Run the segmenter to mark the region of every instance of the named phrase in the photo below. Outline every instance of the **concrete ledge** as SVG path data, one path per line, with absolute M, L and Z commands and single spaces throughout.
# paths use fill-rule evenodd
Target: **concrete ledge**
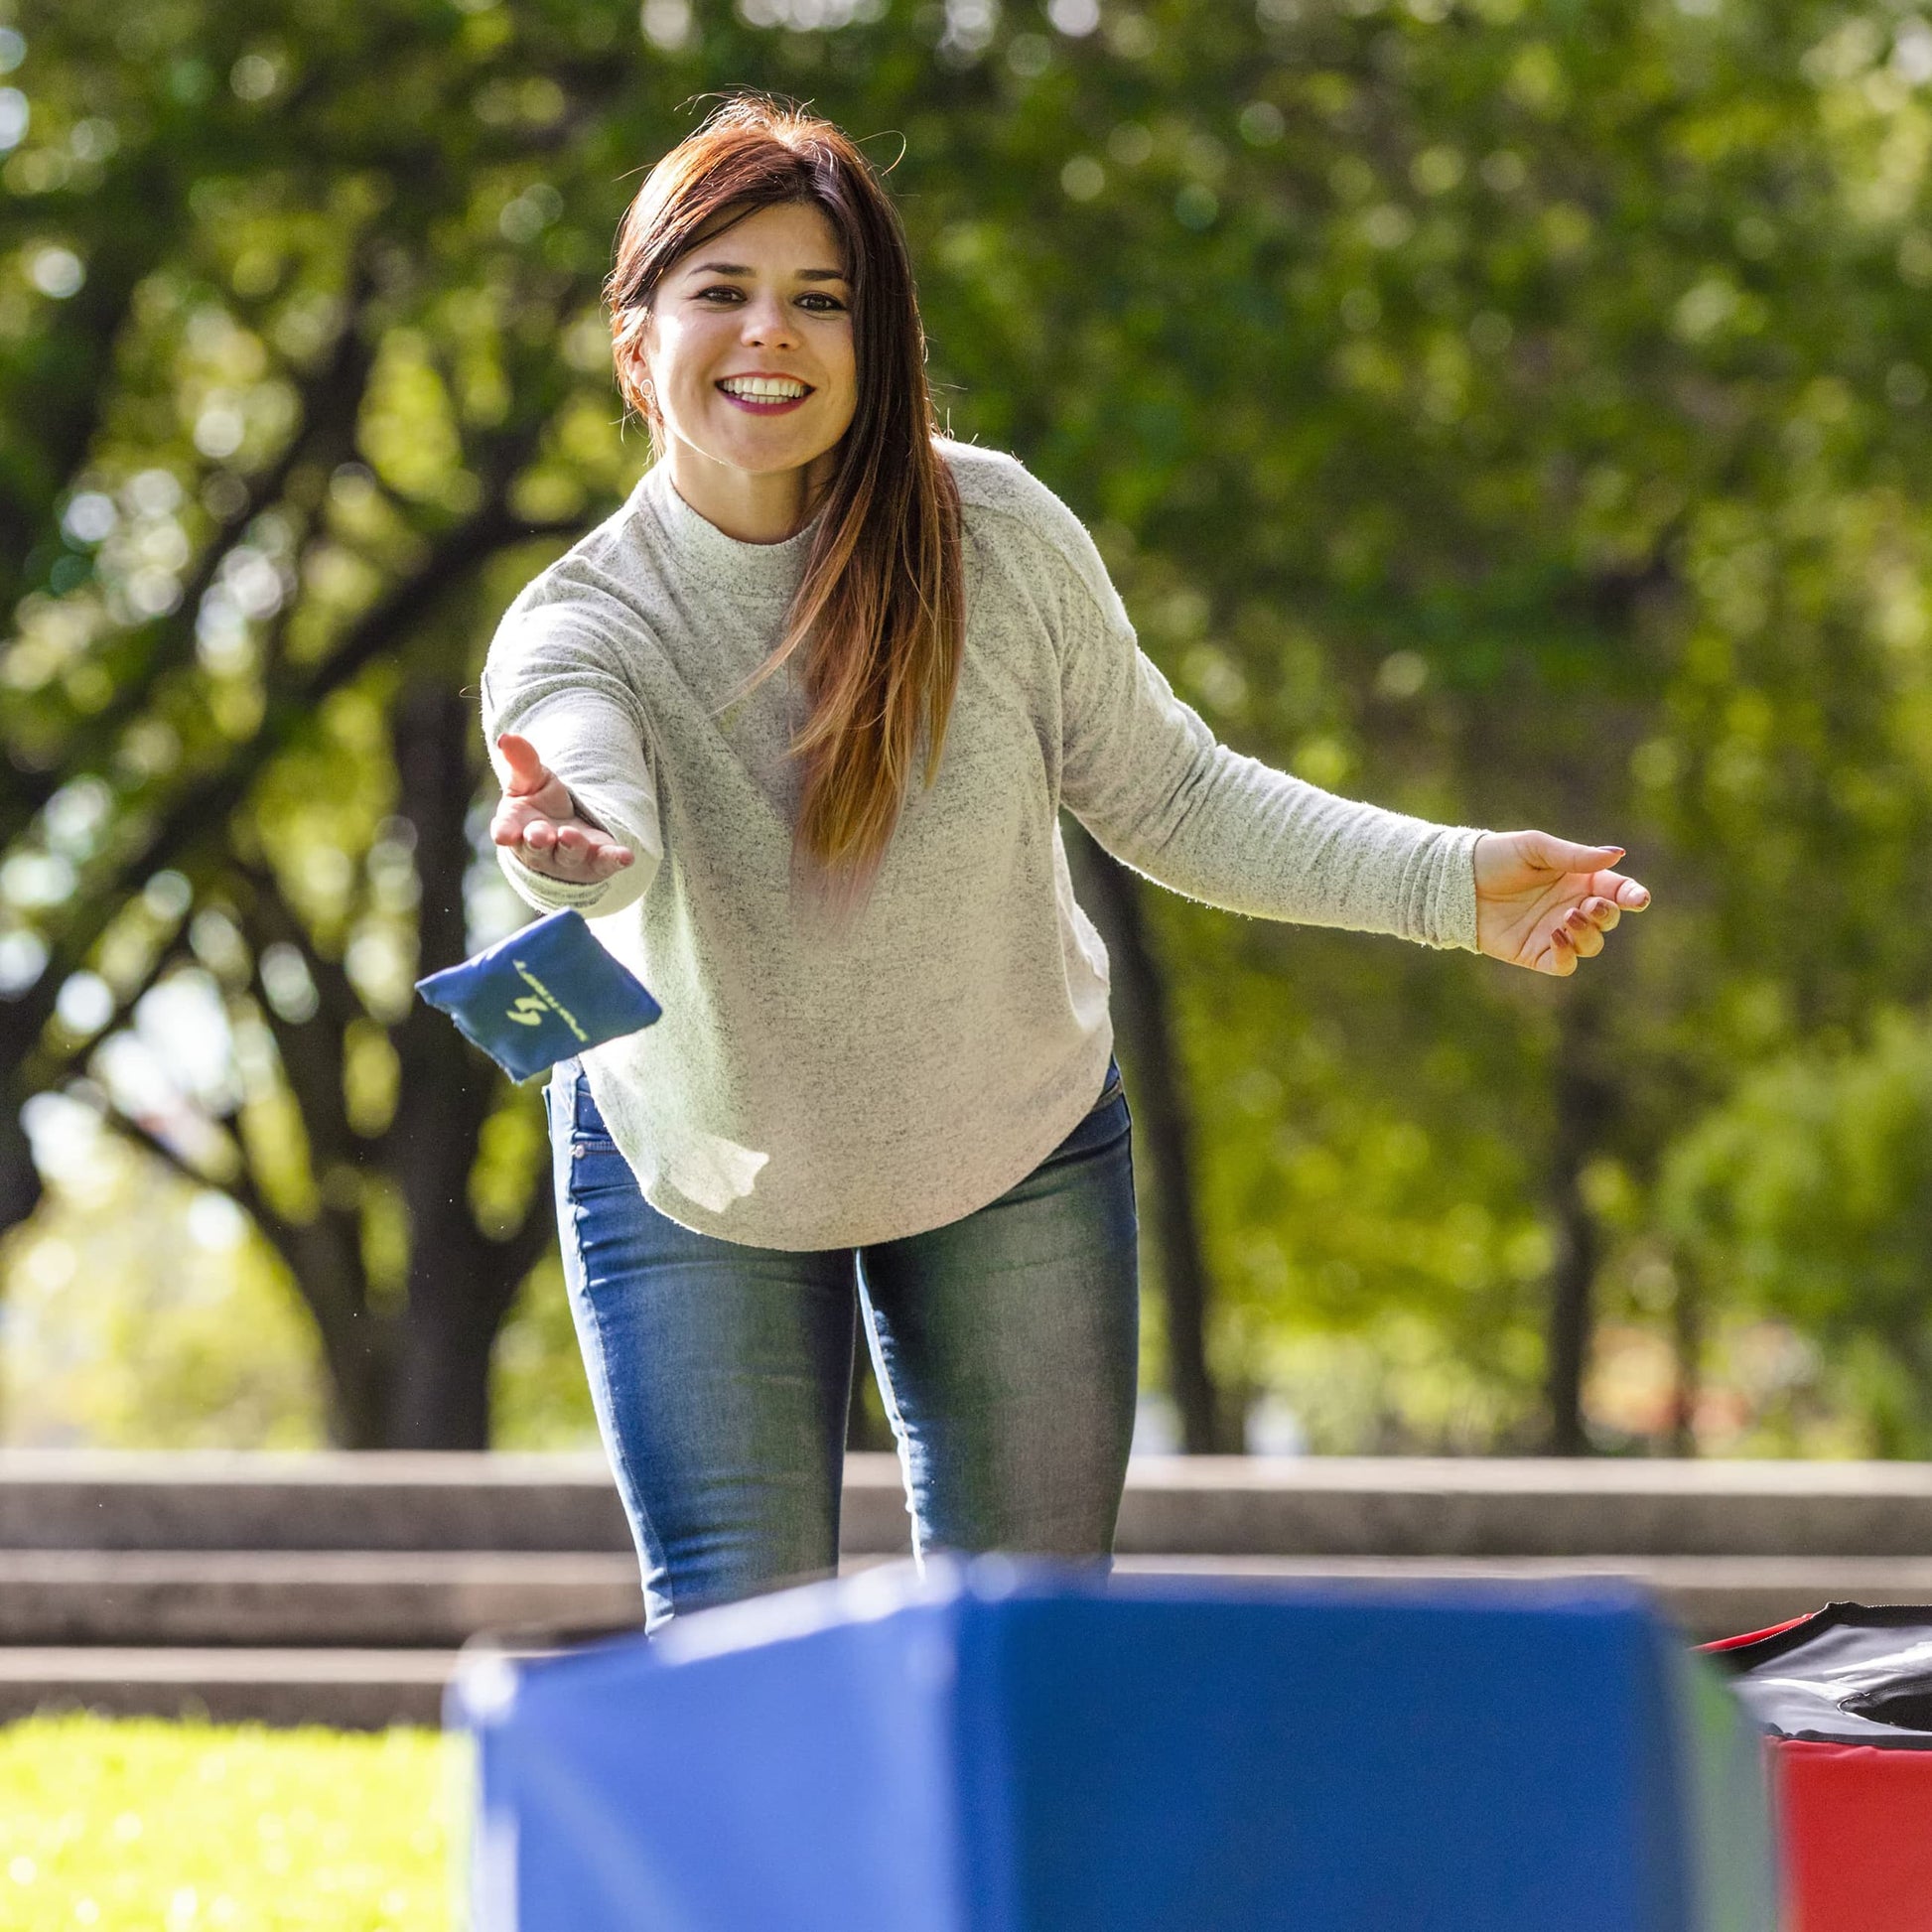
M 1340 1556 L 1687 1555 L 1932 1556 L 1932 1464 L 1499 1459 L 1143 1457 L 1132 1464 L 1117 1543 L 1123 1554 Z M 628 1554 L 632 1545 L 602 1453 L 554 1455 L 387 1452 L 292 1454 L 0 1450 L 0 1549 L 479 1551 Z M 873 1454 L 848 1457 L 842 1544 L 850 1555 L 905 1553 L 910 1534 L 897 1457 Z
M 1932 1464 L 1551 1459 L 1172 1457 L 1136 1463 L 1123 1508 L 1117 1547 L 1124 1553 L 1346 1556 L 1683 1555 L 1932 1556 Z
M 632 1548 L 621 1506 L 602 1453 L 527 1456 L 415 1452 L 77 1451 L 0 1450 L 0 1547 L 16 1549 L 517 1549 L 620 1552 Z
M 41 1450 L 0 1450 L 0 1549 L 525 1551 L 631 1553 L 629 1531 L 603 1453 L 312 1452 Z M 909 1524 L 897 1456 L 875 1452 L 847 1457 L 843 1529 L 847 1548 L 909 1552 Z
M 1663 1606 L 1691 1638 L 1701 1641 L 1747 1632 L 1817 1610 L 1835 1599 L 1871 1604 L 1932 1605 L 1932 1560 L 1579 1556 L 1559 1559 L 1482 1559 L 1212 1557 L 1145 1556 L 1116 1559 L 1121 1574 L 1187 1575 L 1272 1582 L 1288 1580 L 1421 1586 L 1451 1579 L 1499 1581 L 1612 1577 L 1636 1581 L 1654 1590 Z
M 372 1729 L 399 1724 L 439 1725 L 444 1688 L 455 1666 L 453 1652 L 336 1650 L 0 1649 L 0 1721 L 46 1712 L 84 1709 L 105 1717 L 199 1718 L 218 1723 L 323 1724 L 342 1728 Z
M 0 1644 L 380 1647 L 459 1645 L 478 1631 L 518 1626 L 613 1627 L 643 1622 L 643 1603 L 636 1559 L 631 1555 L 501 1552 L 0 1552 Z
M 85 1708 L 109 1716 L 203 1717 L 219 1722 L 376 1728 L 393 1724 L 439 1725 L 443 1688 L 455 1668 L 457 1648 L 45 1646 L 0 1647 L 0 1722 L 47 1710 Z M 1932 1561 L 1804 1561 L 1721 1558 L 1446 1560 L 1196 1557 L 1121 1557 L 1115 1566 L 1122 1575 L 1186 1575 L 1244 1582 L 1262 1589 L 1284 1581 L 1425 1588 L 1445 1581 L 1620 1577 L 1646 1584 L 1689 1636 L 1697 1641 L 1758 1628 L 1847 1596 L 1866 1603 L 1932 1603 Z M 861 1558 L 846 1569 L 868 1569 L 877 1559 Z M 552 1647 L 540 1638 L 524 1648 Z
M 440 1698 L 460 1644 L 481 1633 L 539 1650 L 575 1634 L 639 1627 L 643 1610 L 631 1541 L 601 1451 L 567 1455 L 161 1453 L 0 1450 L 0 1720 L 48 1707 L 361 1727 L 440 1722 Z M 1344 1458 L 1157 1457 L 1133 1463 L 1117 1541 L 1120 1572 L 1423 1587 L 1451 1578 L 1631 1577 L 1649 1585 L 1691 1637 L 1736 1634 L 1843 1599 L 1932 1605 L 1932 1464 Z M 842 1570 L 904 1557 L 910 1532 L 896 1456 L 848 1458 Z

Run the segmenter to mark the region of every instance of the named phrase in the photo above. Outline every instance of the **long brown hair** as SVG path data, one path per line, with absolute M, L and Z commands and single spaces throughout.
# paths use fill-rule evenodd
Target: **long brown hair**
M 727 703 L 736 703 L 801 650 L 809 717 L 788 751 L 805 762 L 805 781 L 792 850 L 792 885 L 808 884 L 818 904 L 847 914 L 868 896 L 897 825 L 922 723 L 926 731 L 925 786 L 933 783 L 962 661 L 965 620 L 959 496 L 950 471 L 939 455 L 909 254 L 897 212 L 863 152 L 835 124 L 761 93 L 736 92 L 655 165 L 620 223 L 614 267 L 605 284 L 620 391 L 649 425 L 654 459 L 663 458 L 663 426 L 647 382 L 638 337 L 656 287 L 685 251 L 762 207 L 799 202 L 819 207 L 839 238 L 852 291 L 857 405 L 820 503 L 822 514 L 779 643 Z

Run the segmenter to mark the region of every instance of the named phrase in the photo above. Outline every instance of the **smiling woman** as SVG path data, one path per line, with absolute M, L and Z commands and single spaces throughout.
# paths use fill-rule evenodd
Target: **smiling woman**
M 649 1622 L 834 1568 L 855 1326 L 862 1315 L 903 1468 L 916 1548 L 1012 1549 L 1105 1558 L 1111 1549 L 1136 1405 L 1139 1289 L 1130 1114 L 1112 1049 L 1107 951 L 1072 893 L 1058 812 L 1067 807 L 1116 858 L 1180 893 L 1246 914 L 1382 932 L 1570 972 L 1643 891 L 1607 869 L 1613 850 L 1430 823 L 1336 795 L 1222 747 L 1144 652 L 1087 529 L 1017 458 L 942 437 L 933 421 L 910 269 L 897 212 L 856 145 L 817 116 L 740 96 L 657 164 L 622 220 L 609 289 L 619 385 L 649 425 L 655 462 L 621 510 L 537 577 L 505 611 L 483 666 L 483 722 L 505 788 L 492 828 L 506 875 L 533 906 L 577 905 L 663 1006 L 658 1024 L 561 1064 L 548 1092 L 565 1272 L 600 1425 L 638 1547 Z
M 925 733 L 927 783 L 935 770 L 963 648 L 964 620 L 958 487 L 937 454 L 910 262 L 897 213 L 857 147 L 832 124 L 749 94 L 731 99 L 653 170 L 621 223 L 607 289 L 620 390 L 649 426 L 652 448 L 681 500 L 726 536 L 745 544 L 778 544 L 817 518 L 820 528 L 781 636 L 734 702 L 800 655 L 810 717 L 791 751 L 803 773 L 800 813 L 792 850 L 793 887 L 843 915 L 867 895 L 894 829 L 917 739 Z

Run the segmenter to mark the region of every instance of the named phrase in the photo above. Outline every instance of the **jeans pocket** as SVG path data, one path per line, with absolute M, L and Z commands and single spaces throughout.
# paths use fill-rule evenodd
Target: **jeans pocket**
M 611 1132 L 592 1097 L 590 1080 L 581 1065 L 576 1076 L 576 1088 L 570 1109 L 570 1139 L 609 1143 Z
M 614 1139 L 592 1095 L 588 1079 L 579 1064 L 560 1100 L 571 1123 L 570 1138 L 574 1149 L 605 1150 L 615 1148 Z

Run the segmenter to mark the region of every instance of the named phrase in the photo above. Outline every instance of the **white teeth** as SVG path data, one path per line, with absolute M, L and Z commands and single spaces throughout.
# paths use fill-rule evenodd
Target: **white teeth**
M 729 393 L 750 399 L 768 400 L 780 400 L 800 397 L 807 393 L 807 385 L 794 379 L 782 378 L 751 377 L 726 379 L 720 385 Z

